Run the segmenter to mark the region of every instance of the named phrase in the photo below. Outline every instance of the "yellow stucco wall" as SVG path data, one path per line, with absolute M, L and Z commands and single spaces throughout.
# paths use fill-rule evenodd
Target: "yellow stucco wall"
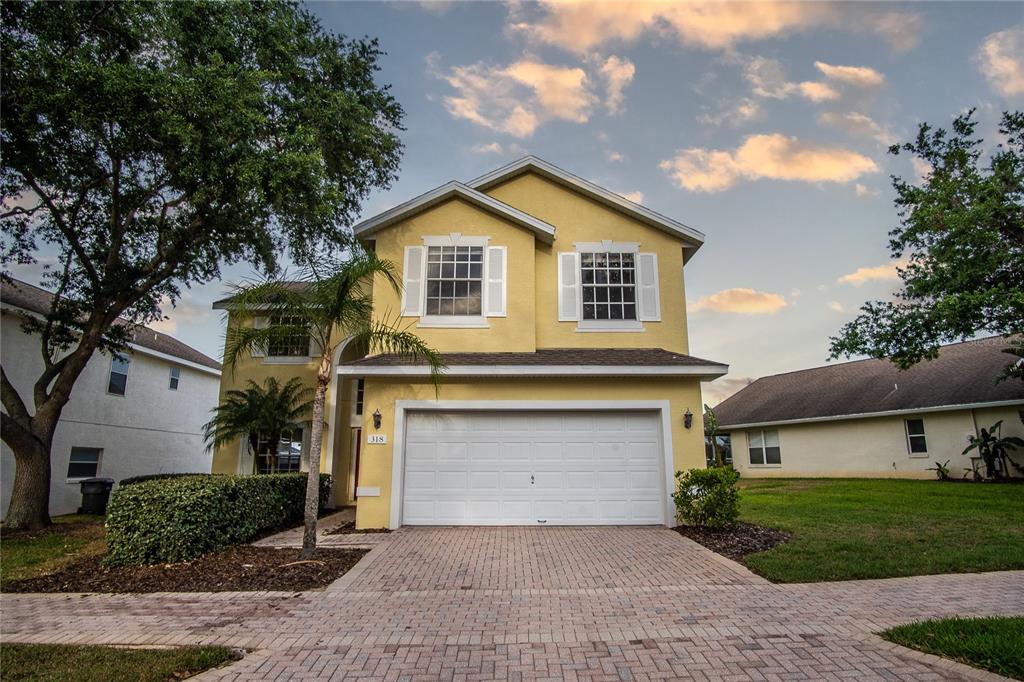
M 683 248 L 679 239 L 622 214 L 535 174 L 527 173 L 487 190 L 488 194 L 556 227 L 556 238 L 553 245 L 539 244 L 535 252 L 537 312 L 536 329 L 537 346 L 543 348 L 566 347 L 657 347 L 688 354 L 688 341 L 683 274 Z M 557 312 L 557 253 L 574 251 L 576 242 L 599 242 L 604 240 L 640 243 L 640 251 L 657 253 L 661 304 L 661 322 L 645 322 L 643 332 L 576 332 L 576 322 L 559 322 Z M 509 281 L 510 291 L 519 284 Z
M 396 400 L 425 400 L 606 401 L 645 400 L 669 401 L 674 464 L 676 470 L 705 466 L 703 435 L 700 419 L 701 398 L 699 382 L 695 380 L 643 379 L 590 379 L 544 378 L 457 380 L 451 378 L 443 380 L 439 393 L 435 394 L 434 386 L 428 382 L 407 383 L 368 378 L 366 382 L 364 405 L 363 449 L 360 461 L 359 486 L 380 487 L 380 497 L 359 497 L 357 504 L 357 527 L 362 528 L 387 527 L 390 521 L 392 470 Z M 366 437 L 370 433 L 387 435 L 387 445 L 366 445 Z M 683 424 L 683 415 L 688 409 L 696 415 L 692 427 L 686 430 Z M 374 431 L 371 414 L 378 409 L 382 416 L 382 428 Z
M 971 465 L 970 456 L 961 454 L 968 443 L 968 436 L 975 434 L 975 425 L 986 428 L 999 419 L 1004 419 L 1003 434 L 1024 436 L 1024 430 L 1014 406 L 973 410 L 958 410 L 769 427 L 764 429 L 779 431 L 782 466 L 754 466 L 750 464 L 747 447 L 747 430 L 731 430 L 734 466 L 746 477 L 874 477 L 931 479 L 936 473 L 926 469 L 947 461 L 952 476 L 959 479 Z M 906 442 L 904 419 L 923 418 L 928 452 L 923 456 L 910 456 Z

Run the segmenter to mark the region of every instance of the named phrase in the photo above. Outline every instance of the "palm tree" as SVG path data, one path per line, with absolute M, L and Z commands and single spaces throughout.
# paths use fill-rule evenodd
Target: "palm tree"
M 262 386 L 250 379 L 245 390 L 231 390 L 226 392 L 224 401 L 214 409 L 214 417 L 202 427 L 208 451 L 239 438 L 246 439 L 250 453 L 253 457 L 253 473 L 257 472 L 257 452 L 261 435 L 267 442 L 271 471 L 277 471 L 276 459 L 280 441 L 285 432 L 302 427 L 312 410 L 312 389 L 304 385 L 301 379 L 295 376 L 282 385 L 276 378 L 268 377 Z
M 236 287 L 230 308 L 236 314 L 228 328 L 224 361 L 229 366 L 256 348 L 266 348 L 268 344 L 308 334 L 313 346 L 320 350 L 314 395 L 310 449 L 310 473 L 317 471 L 323 435 L 323 417 L 326 394 L 332 375 L 334 353 L 337 346 L 349 339 L 368 352 L 392 354 L 428 364 L 436 389 L 443 366 L 440 354 L 413 333 L 399 326 L 397 320 L 373 319 L 371 288 L 375 275 L 378 285 L 390 286 L 397 292 L 400 286 L 394 265 L 354 245 L 348 258 L 312 267 L 296 281 L 274 279 Z M 310 558 L 316 545 L 316 528 L 318 505 L 318 477 L 310 474 L 307 488 L 302 558 Z M 272 323 L 265 327 L 247 326 L 244 321 L 257 314 L 267 316 Z

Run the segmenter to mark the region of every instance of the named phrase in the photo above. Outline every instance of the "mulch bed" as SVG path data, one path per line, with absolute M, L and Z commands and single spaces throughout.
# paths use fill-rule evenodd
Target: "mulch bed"
M 104 567 L 100 556 L 92 557 L 73 563 L 51 574 L 3 584 L 3 592 L 93 592 L 116 593 L 255 591 L 301 591 L 325 587 L 348 571 L 366 554 L 366 550 L 344 549 L 317 549 L 311 561 L 299 561 L 299 550 L 258 547 L 243 545 L 207 555 L 185 563 L 135 567 Z
M 355 529 L 355 521 L 349 521 L 329 530 L 324 531 L 324 535 L 353 534 L 369 534 L 390 533 L 391 529 L 385 528 Z
M 695 526 L 678 526 L 673 529 L 679 533 L 718 553 L 739 562 L 747 555 L 768 550 L 790 539 L 790 534 L 766 527 L 741 522 L 730 528 L 711 528 Z

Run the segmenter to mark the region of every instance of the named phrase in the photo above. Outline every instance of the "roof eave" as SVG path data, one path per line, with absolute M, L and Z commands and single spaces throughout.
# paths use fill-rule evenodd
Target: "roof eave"
M 353 233 L 356 237 L 365 239 L 405 218 L 419 213 L 456 196 L 480 208 L 534 232 L 537 238 L 546 243 L 553 243 L 555 236 L 555 228 L 551 225 L 462 183 L 452 181 L 425 193 L 357 224 L 353 228 Z
M 686 377 L 709 381 L 728 373 L 728 365 L 450 365 L 442 371 L 442 376 L 471 377 L 515 376 L 529 377 L 542 376 L 647 377 Z M 348 376 L 399 377 L 429 377 L 431 373 L 429 367 L 422 365 L 387 365 L 354 364 L 338 366 L 337 375 Z

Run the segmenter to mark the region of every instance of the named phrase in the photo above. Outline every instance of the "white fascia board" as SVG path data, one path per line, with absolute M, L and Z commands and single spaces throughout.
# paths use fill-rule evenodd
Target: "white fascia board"
M 682 223 L 667 217 L 553 165 L 535 156 L 527 156 L 477 178 L 467 183 L 470 188 L 483 191 L 507 179 L 531 170 L 562 184 L 574 188 L 589 197 L 619 210 L 641 221 L 681 238 L 689 243 L 687 250 L 687 258 L 703 244 L 705 237 L 703 233 Z
M 935 406 L 862 413 L 781 420 L 732 424 L 719 424 L 718 429 L 725 430 L 755 428 L 769 426 L 798 425 L 803 424 L 897 416 L 906 416 L 919 414 L 1001 407 L 1024 406 L 1024 400 L 1016 399 L 1015 400 L 995 401 Z
M 667 365 L 663 366 L 649 365 L 600 366 L 590 365 L 452 365 L 441 371 L 442 376 L 459 376 L 470 377 L 493 376 L 642 376 L 648 377 L 667 376 L 714 378 L 728 374 L 728 365 L 683 366 Z M 337 368 L 337 374 L 345 376 L 409 377 L 430 377 L 430 368 L 420 365 L 344 365 Z
M 409 216 L 418 213 L 455 196 L 463 199 L 482 209 L 497 215 L 532 231 L 543 241 L 550 244 L 555 239 L 555 228 L 547 223 L 459 182 L 452 181 L 355 225 L 353 229 L 354 236 L 364 238 Z

